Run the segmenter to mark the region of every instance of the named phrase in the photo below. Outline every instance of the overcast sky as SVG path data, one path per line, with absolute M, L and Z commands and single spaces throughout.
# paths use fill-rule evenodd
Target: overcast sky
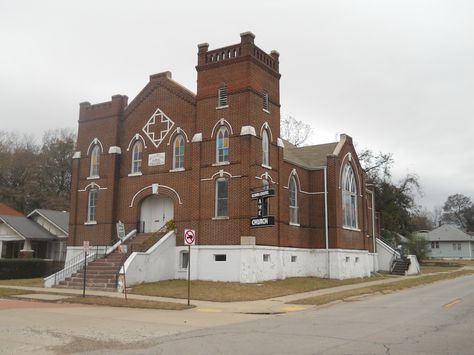
M 418 202 L 431 210 L 435 206 L 441 206 L 449 194 L 462 193 L 474 199 L 474 0 L 425 0 L 279 1 L 273 0 L 201 1 L 44 1 L 0 0 L 0 130 L 33 134 L 39 138 L 45 130 L 69 127 L 77 129 L 79 103 L 86 100 L 95 103 L 109 100 L 113 94 L 127 94 L 131 101 L 146 84 L 150 74 L 170 70 L 174 79 L 196 92 L 197 43 L 208 42 L 211 49 L 240 42 L 240 32 L 251 31 L 256 35 L 256 44 L 269 53 L 274 48 L 280 52 L 281 92 L 281 112 L 310 123 L 314 129 L 313 144 L 334 141 L 336 134 L 348 133 L 360 147 L 394 154 L 394 180 L 410 173 L 417 173 L 425 195 Z

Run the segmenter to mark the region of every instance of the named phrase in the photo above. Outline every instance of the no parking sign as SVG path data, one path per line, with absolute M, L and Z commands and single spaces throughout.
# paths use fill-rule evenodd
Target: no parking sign
M 189 229 L 185 229 L 184 232 L 184 244 L 189 246 L 191 245 L 195 245 L 196 239 L 196 235 L 195 230 Z

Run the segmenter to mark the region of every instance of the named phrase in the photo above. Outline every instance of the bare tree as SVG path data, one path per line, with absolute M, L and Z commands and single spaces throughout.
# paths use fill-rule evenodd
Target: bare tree
M 464 230 L 466 230 L 468 226 L 468 215 L 470 211 L 473 207 L 473 204 L 470 198 L 464 195 L 460 194 L 455 194 L 450 196 L 449 196 L 443 207 L 443 211 L 442 220 L 445 223 L 453 224 Z
M 313 131 L 311 125 L 302 121 L 298 120 L 292 116 L 282 116 L 280 120 L 280 131 L 281 137 L 290 143 L 297 147 L 303 145 L 307 140 Z

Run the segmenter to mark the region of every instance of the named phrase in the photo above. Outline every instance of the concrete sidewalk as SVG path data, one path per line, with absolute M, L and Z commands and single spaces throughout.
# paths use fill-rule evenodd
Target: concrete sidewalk
M 330 294 L 345 291 L 358 289 L 371 286 L 396 282 L 407 279 L 412 279 L 430 275 L 440 274 L 438 273 L 411 276 L 402 276 L 373 281 L 369 281 L 356 284 L 340 286 L 289 295 L 254 301 L 228 302 L 217 302 L 192 300 L 192 289 L 191 292 L 191 304 L 197 307 L 184 311 L 185 312 L 222 313 L 231 313 L 268 314 L 274 314 L 299 311 L 315 306 L 299 305 L 291 304 L 291 302 L 304 298 Z M 60 293 L 65 295 L 78 296 L 82 295 L 82 290 L 76 289 L 51 288 L 12 286 L 2 285 L 0 280 L 0 287 L 30 291 L 38 293 L 36 296 L 32 294 L 29 298 L 41 300 L 48 299 L 43 295 Z M 128 299 L 135 299 L 157 301 L 179 303 L 187 303 L 187 299 L 182 299 L 162 297 L 128 294 Z M 86 289 L 86 295 L 93 296 L 100 296 L 124 298 L 124 294 L 115 292 L 95 291 Z M 443 273 L 450 273 L 465 269 L 474 269 L 473 267 L 464 267 L 459 269 L 445 272 Z

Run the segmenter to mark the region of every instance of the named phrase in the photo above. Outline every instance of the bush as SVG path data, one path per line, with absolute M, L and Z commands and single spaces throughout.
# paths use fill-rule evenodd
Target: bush
M 64 262 L 60 262 L 51 260 L 35 259 L 0 259 L 0 279 L 13 279 L 32 278 L 49 276 L 59 270 L 64 266 Z
M 409 241 L 407 245 L 410 254 L 412 254 L 416 256 L 420 264 L 427 258 L 429 241 L 428 241 L 422 237 L 413 234 L 409 236 Z

